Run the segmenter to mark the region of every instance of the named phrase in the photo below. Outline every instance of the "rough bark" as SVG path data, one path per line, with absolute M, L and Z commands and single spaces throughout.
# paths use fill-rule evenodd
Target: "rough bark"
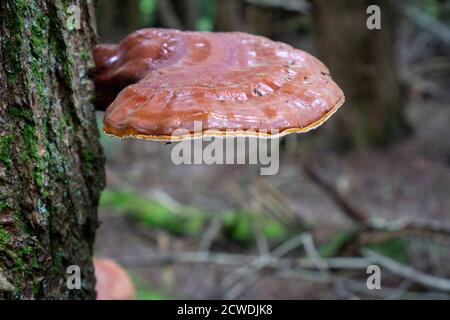
M 313 0 L 319 53 L 323 60 L 331 70 L 333 77 L 343 90 L 346 96 L 346 103 L 343 110 L 337 114 L 331 125 L 334 130 L 332 136 L 345 146 L 354 147 L 369 145 L 383 145 L 396 140 L 406 135 L 410 130 L 405 118 L 399 83 L 397 77 L 395 59 L 395 40 L 396 28 L 395 9 L 391 1 L 371 0 Z M 381 10 L 381 30 L 370 30 L 366 27 L 367 7 L 373 4 L 380 6 Z
M 3 0 L 0 5 L 1 42 L 0 59 L 0 267 L 0 298 L 43 299 L 95 298 L 95 283 L 92 264 L 92 249 L 97 223 L 97 206 L 100 192 L 104 184 L 104 159 L 99 143 L 94 111 L 91 101 L 93 94 L 93 85 L 87 74 L 92 65 L 91 48 L 95 39 L 95 22 L 93 1 L 81 0 L 76 2 L 81 10 L 81 30 L 71 30 L 67 28 L 68 8 L 73 2 L 68 0 Z M 81 290 L 69 290 L 66 285 L 67 269 L 71 265 L 78 265 L 81 270 Z

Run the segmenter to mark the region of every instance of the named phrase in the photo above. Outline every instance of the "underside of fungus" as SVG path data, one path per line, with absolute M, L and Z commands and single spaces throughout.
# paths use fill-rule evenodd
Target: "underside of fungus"
M 105 113 L 104 132 L 115 136 L 140 138 L 150 140 L 180 140 L 202 136 L 236 135 L 241 136 L 276 137 L 295 132 L 305 132 L 318 126 L 328 119 L 344 102 L 344 94 L 332 80 L 328 70 L 319 60 L 307 53 L 280 42 L 275 42 L 263 37 L 240 33 L 185 32 L 166 29 L 144 29 L 132 33 L 117 45 L 98 45 L 94 50 L 96 69 L 95 80 L 98 104 L 104 107 L 109 105 Z M 194 122 L 201 122 L 202 132 L 194 132 Z

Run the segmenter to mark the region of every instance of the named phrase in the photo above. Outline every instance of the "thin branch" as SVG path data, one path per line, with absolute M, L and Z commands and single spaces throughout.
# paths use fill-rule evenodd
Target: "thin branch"
M 223 223 L 223 218 L 221 214 L 215 214 L 201 240 L 199 246 L 199 251 L 202 252 L 209 252 L 210 248 L 212 244 L 219 234 L 221 230 Z
M 152 266 L 158 266 L 172 264 L 209 264 L 221 266 L 240 266 L 244 268 L 237 272 L 240 276 L 249 274 L 248 271 L 255 272 L 264 269 L 272 270 L 280 272 L 285 275 L 301 271 L 306 278 L 312 275 L 307 271 L 317 270 L 317 262 L 310 258 L 278 258 L 302 243 L 302 241 L 296 241 L 289 244 L 285 244 L 278 248 L 277 256 L 263 256 L 236 254 L 201 252 L 189 252 L 170 254 L 154 254 L 138 259 L 120 259 L 120 263 L 124 266 L 130 268 L 136 267 L 141 268 Z M 365 257 L 347 257 L 325 258 L 322 260 L 331 269 L 342 269 L 346 270 L 359 269 L 365 270 L 370 264 L 378 264 L 395 274 L 430 288 L 446 291 L 450 291 L 450 280 L 426 274 L 404 265 L 370 250 L 364 249 L 362 252 Z M 330 275 L 321 274 L 319 278 L 326 282 Z
M 131 268 L 143 268 L 153 266 L 162 266 L 174 264 L 207 264 L 211 265 L 236 267 L 248 264 L 261 257 L 256 255 L 204 252 L 195 252 L 168 253 L 154 254 L 136 257 L 125 257 L 118 260 L 124 267 Z M 370 263 L 366 258 L 356 257 L 334 257 L 332 258 L 324 258 L 323 261 L 327 264 L 330 269 L 366 269 Z M 308 258 L 284 258 L 278 260 L 269 267 L 277 269 L 290 268 L 316 269 L 316 263 Z
M 327 264 L 323 258 L 322 258 L 318 252 L 314 243 L 314 241 L 311 234 L 309 233 L 304 233 L 302 236 L 303 243 L 305 250 L 306 253 L 309 259 L 316 265 L 317 269 L 322 271 L 323 272 L 328 272 L 329 268 Z
M 383 286 L 381 290 L 369 290 L 364 281 L 360 281 L 353 279 L 340 276 L 333 276 L 332 279 L 326 277 L 321 273 L 317 271 L 305 270 L 299 270 L 281 270 L 276 275 L 283 279 L 296 279 L 321 284 L 326 285 L 333 282 L 335 283 L 339 283 L 347 288 L 347 289 L 356 293 L 368 295 L 375 298 L 389 299 L 389 298 L 398 293 L 399 288 L 394 288 Z M 414 300 L 421 299 L 439 299 L 448 300 L 450 297 L 447 293 L 433 291 L 429 292 L 424 292 L 406 291 L 406 290 L 401 294 L 401 298 Z
M 399 263 L 385 256 L 379 254 L 371 250 L 367 249 L 362 249 L 362 254 L 374 264 L 378 264 L 383 267 L 398 275 L 411 280 L 424 286 L 429 287 L 440 290 L 446 291 L 450 291 L 450 280 L 430 275 L 414 269 L 414 268 Z
M 303 244 L 305 240 L 304 234 L 302 234 L 284 242 L 280 246 L 275 249 L 268 255 L 261 256 L 248 265 L 237 269 L 231 274 L 224 279 L 222 283 L 225 287 L 229 286 L 225 293 L 225 298 L 231 300 L 235 299 L 241 296 L 245 291 L 250 286 L 258 279 L 260 271 L 266 267 L 276 264 L 280 257 L 281 257 Z
M 393 232 L 398 232 L 402 231 L 406 232 L 426 234 L 433 234 L 450 235 L 450 226 L 446 224 L 439 221 L 416 221 L 409 219 L 405 218 L 397 220 L 388 220 L 380 218 L 369 218 L 369 225 L 372 229 L 379 230 L 383 230 Z
M 310 179 L 313 182 L 330 197 L 343 212 L 349 218 L 359 227 L 360 231 L 368 231 L 372 230 L 381 231 L 386 233 L 390 232 L 398 234 L 403 233 L 437 234 L 450 236 L 450 226 L 440 222 L 430 221 L 414 221 L 409 219 L 391 220 L 391 221 L 379 218 L 373 218 L 367 213 L 353 203 L 342 194 L 334 185 L 334 184 L 327 181 L 318 174 L 311 165 L 303 164 L 303 168 L 305 173 Z
M 288 253 L 297 248 L 303 244 L 303 235 L 299 235 L 286 241 L 276 248 L 268 255 L 259 256 L 250 263 L 239 268 L 234 271 L 223 279 L 220 287 L 226 288 L 230 288 L 227 290 L 234 290 L 233 287 L 237 284 L 242 287 L 242 283 L 238 284 L 241 279 L 250 278 L 255 279 L 257 275 L 256 272 L 270 265 L 275 264 L 278 259 Z M 253 282 L 253 280 L 247 279 L 245 283 Z M 229 294 L 229 298 L 235 298 L 235 296 Z

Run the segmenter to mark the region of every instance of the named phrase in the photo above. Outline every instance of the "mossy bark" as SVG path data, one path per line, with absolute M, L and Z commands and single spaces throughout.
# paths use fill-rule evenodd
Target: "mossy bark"
M 78 299 L 95 297 L 95 283 L 92 264 L 92 249 L 97 223 L 97 207 L 100 193 L 104 185 L 104 159 L 99 143 L 94 110 L 91 100 L 93 96 L 93 84 L 87 75 L 93 66 L 91 52 L 96 33 L 93 1 L 85 0 L 76 1 L 80 14 L 80 28 L 71 30 L 67 22 L 72 13 L 68 9 L 74 2 L 67 0 L 2 0 L 0 4 L 0 164 L 0 298 L 35 299 Z M 81 272 L 81 289 L 68 289 L 65 283 L 69 275 L 65 272 L 70 265 L 79 265 Z
M 331 129 L 331 137 L 343 147 L 363 147 L 369 145 L 385 145 L 404 137 L 411 131 L 405 117 L 403 101 L 397 74 L 395 58 L 395 43 L 397 22 L 395 5 L 390 1 L 372 0 L 311 0 L 314 6 L 314 14 L 318 47 L 320 56 L 331 71 L 333 77 L 346 94 L 346 102 L 342 110 L 336 114 L 336 118 L 326 127 Z M 381 29 L 369 30 L 366 26 L 366 21 L 369 16 L 366 12 L 369 5 L 378 5 L 381 10 Z

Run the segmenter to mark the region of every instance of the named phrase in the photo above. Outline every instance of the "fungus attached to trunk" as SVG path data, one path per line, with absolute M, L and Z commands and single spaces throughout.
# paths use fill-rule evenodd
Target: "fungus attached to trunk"
M 272 41 L 263 37 L 240 33 L 185 32 L 165 29 L 143 29 L 133 33 L 117 45 L 98 45 L 94 51 L 96 70 L 95 82 L 98 100 L 101 106 L 109 106 L 106 111 L 104 129 L 106 133 L 121 137 L 133 137 L 151 140 L 180 140 L 194 137 L 194 120 L 202 123 L 202 135 L 222 136 L 234 129 L 233 135 L 255 135 L 265 137 L 272 137 L 294 132 L 305 132 L 318 126 L 328 119 L 344 102 L 343 92 L 332 80 L 326 66 L 309 54 L 283 43 Z M 175 133 L 182 128 L 183 135 Z

